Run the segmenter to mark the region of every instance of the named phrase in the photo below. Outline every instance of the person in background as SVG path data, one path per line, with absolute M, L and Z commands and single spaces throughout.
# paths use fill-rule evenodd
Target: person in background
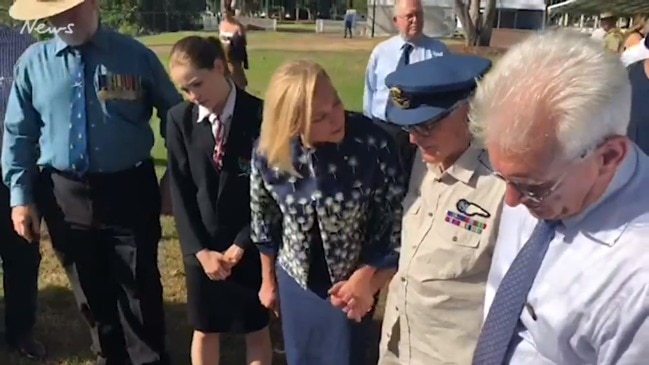
M 224 8 L 224 18 L 219 27 L 219 37 L 225 48 L 230 77 L 240 90 L 245 90 L 248 83 L 244 70 L 249 68 L 247 49 L 247 45 L 246 30 L 245 26 L 236 19 L 234 9 L 229 5 Z
M 604 44 L 604 48 L 614 53 L 620 54 L 624 49 L 624 36 L 621 30 L 617 27 L 617 23 L 619 18 L 614 13 L 610 12 L 605 12 L 600 15 L 600 24 L 601 28 L 605 31 L 605 35 L 603 37 Z
M 621 54 L 621 59 L 625 66 L 628 66 L 632 64 L 642 60 L 649 59 L 649 48 L 647 45 L 649 41 L 649 20 L 645 20 L 644 27 L 641 31 L 644 35 L 644 39 L 640 40 L 640 42 L 629 47 Z
M 506 182 L 505 203 L 485 296 L 485 318 L 473 360 L 474 365 L 526 364 L 645 364 L 649 355 L 649 252 L 646 238 L 649 233 L 649 158 L 626 137 L 632 95 L 627 73 L 616 54 L 603 50 L 600 44 L 576 32 L 559 30 L 534 35 L 512 47 L 480 82 L 471 107 L 470 127 L 476 138 L 487 148 L 494 173 Z
M 14 230 L 12 221 L 9 197 L 10 193 L 6 185 L 0 183 L 0 258 L 2 262 L 5 314 L 5 340 L 11 349 L 30 359 L 43 359 L 46 355 L 46 350 L 44 346 L 33 338 L 33 330 L 36 322 L 37 312 L 38 281 L 40 257 L 38 237 L 34 237 L 32 242 L 27 241 Z M 33 37 L 9 26 L 0 25 L 0 48 L 2 52 L 0 56 L 0 151 L 2 144 L 2 134 L 6 105 L 13 80 L 13 70 L 15 64 L 24 51 L 34 43 Z
M 344 17 L 344 38 L 347 38 L 349 36 L 350 39 L 353 38 L 353 30 L 355 27 L 356 15 L 356 11 L 353 9 L 347 9 L 347 10 Z
M 10 8 L 9 15 L 16 20 L 29 21 L 47 19 L 51 27 L 62 29 L 71 24 L 75 25 L 72 32 L 60 32 L 50 40 L 33 45 L 19 60 L 6 112 L 2 161 L 4 182 L 9 186 L 13 226 L 18 233 L 30 242 L 38 237 L 41 212 L 47 225 L 53 246 L 71 283 L 79 308 L 90 328 L 98 364 L 168 364 L 166 348 L 162 288 L 157 262 L 159 241 L 161 234 L 158 183 L 151 155 L 154 136 L 149 124 L 153 108 L 157 109 L 164 132 L 167 109 L 183 100 L 168 77 L 156 54 L 136 40 L 112 31 L 99 23 L 99 2 L 95 0 L 63 0 L 52 2 L 16 0 Z
M 287 363 L 293 365 L 364 365 L 377 293 L 394 273 L 398 259 L 401 206 L 404 191 L 401 169 L 394 144 L 386 133 L 359 114 L 347 113 L 328 75 L 318 64 L 308 61 L 294 61 L 283 65 L 273 73 L 266 96 L 260 137 L 253 153 L 251 183 L 252 240 L 260 247 L 262 264 L 262 285 L 259 294 L 262 304 L 276 310 L 279 298 Z
M 373 50 L 369 58 L 365 74 L 363 101 L 363 114 L 387 131 L 395 140 L 406 175 L 410 173 L 409 168 L 412 164 L 416 147 L 410 143 L 408 133 L 387 121 L 386 112 L 387 105 L 391 102 L 389 95 L 389 90 L 385 83 L 386 76 L 401 67 L 427 59 L 444 55 L 449 52 L 445 44 L 440 41 L 423 34 L 424 16 L 421 0 L 396 0 L 394 6 L 393 21 L 399 34 L 379 43 Z
M 649 100 L 649 56 L 644 59 L 634 63 L 627 67 L 630 82 L 632 90 L 632 98 L 630 122 L 628 129 L 628 137 L 638 145 L 645 154 L 649 154 L 649 103 L 646 101 Z M 649 37 L 646 37 L 641 45 L 649 54 Z
M 399 268 L 390 284 L 383 322 L 379 365 L 425 364 L 433 365 L 470 363 L 482 322 L 481 314 L 485 287 L 497 234 L 505 184 L 490 173 L 487 155 L 480 146 L 472 142 L 468 127 L 469 101 L 478 79 L 491 68 L 491 61 L 482 57 L 463 55 L 448 55 L 430 59 L 404 67 L 390 74 L 386 79 L 393 101 L 387 111 L 388 119 L 408 131 L 411 142 L 418 146 L 413 165 L 408 191 L 403 204 L 402 235 Z
M 630 48 L 634 46 L 642 43 L 644 39 L 647 35 L 649 31 L 649 15 L 643 14 L 645 15 L 638 15 L 634 18 L 633 22 L 633 26 L 627 32 L 626 37 L 624 43 L 624 50 L 628 50 Z
M 269 311 L 261 304 L 257 295 L 261 282 L 259 253 L 250 240 L 250 162 L 253 142 L 258 137 L 261 121 L 262 101 L 238 88 L 226 76 L 227 68 L 224 50 L 218 39 L 190 36 L 177 41 L 170 53 L 170 73 L 173 80 L 190 99 L 169 110 L 167 126 L 168 167 L 173 210 L 183 255 L 187 287 L 188 319 L 194 330 L 191 353 L 192 365 L 214 365 L 220 362 L 220 333 L 244 333 L 246 340 L 247 365 L 270 365 L 272 358 L 271 340 L 268 327 Z

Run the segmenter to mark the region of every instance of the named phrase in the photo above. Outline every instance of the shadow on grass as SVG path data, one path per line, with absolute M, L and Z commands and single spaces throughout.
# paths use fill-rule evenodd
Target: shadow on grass
M 157 167 L 166 169 L 167 165 L 167 163 L 166 159 L 154 158 L 154 166 Z
M 88 330 L 79 313 L 72 293 L 68 288 L 57 286 L 50 286 L 41 290 L 39 294 L 39 302 L 40 308 L 36 336 L 47 346 L 49 354 L 47 364 L 70 365 L 93 365 L 95 359 L 90 350 L 91 341 Z M 192 329 L 187 325 L 185 303 L 177 303 L 166 301 L 165 305 L 167 328 L 167 342 L 169 351 L 173 364 L 190 364 L 189 353 Z M 245 347 L 243 337 L 226 335 L 222 338 L 222 364 L 240 364 L 245 363 Z M 380 322 L 377 318 L 374 322 L 374 330 L 370 340 L 371 346 L 368 350 L 368 365 L 377 363 L 377 351 L 380 328 Z M 36 365 L 41 363 L 25 360 L 7 352 L 3 346 L 0 350 L 0 364 L 15 365 Z M 278 349 L 283 349 L 280 325 L 278 320 L 272 320 L 271 329 L 274 347 Z M 283 354 L 277 352 L 274 357 L 273 365 L 286 365 Z

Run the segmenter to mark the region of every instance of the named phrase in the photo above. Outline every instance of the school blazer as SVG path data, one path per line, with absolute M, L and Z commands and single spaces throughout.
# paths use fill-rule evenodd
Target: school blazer
M 168 155 L 168 172 L 173 213 L 176 223 L 181 249 L 186 262 L 198 263 L 194 255 L 204 248 L 222 252 L 234 243 L 246 249 L 254 248 L 250 238 L 250 164 L 253 142 L 258 138 L 262 115 L 263 101 L 238 88 L 234 110 L 226 143 L 222 170 L 217 170 L 212 159 L 215 142 L 209 121 L 197 121 L 198 107 L 190 102 L 182 102 L 168 111 L 166 140 Z

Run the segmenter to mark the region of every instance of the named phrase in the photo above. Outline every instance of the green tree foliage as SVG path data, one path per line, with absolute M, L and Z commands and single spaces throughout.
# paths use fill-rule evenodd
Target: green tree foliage
M 170 31 L 187 30 L 196 29 L 200 19 L 200 12 L 205 9 L 205 0 L 106 0 L 102 3 L 102 21 L 116 29 L 132 35 Z

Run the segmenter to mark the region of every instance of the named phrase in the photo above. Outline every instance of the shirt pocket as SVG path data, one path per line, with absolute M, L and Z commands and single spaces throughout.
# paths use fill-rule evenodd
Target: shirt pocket
M 483 255 L 485 242 L 481 234 L 456 226 L 440 218 L 433 225 L 421 244 L 418 262 L 420 267 L 423 281 L 430 280 L 440 280 L 455 279 L 472 275 L 478 262 Z
M 150 113 L 150 106 L 147 110 L 148 103 L 146 98 L 144 78 L 134 73 L 116 73 L 106 72 L 99 70 L 95 79 L 95 85 L 97 93 L 97 97 L 102 106 L 102 110 L 108 123 L 113 119 L 116 119 L 134 124 L 148 123 L 150 118 L 147 118 L 147 114 Z

